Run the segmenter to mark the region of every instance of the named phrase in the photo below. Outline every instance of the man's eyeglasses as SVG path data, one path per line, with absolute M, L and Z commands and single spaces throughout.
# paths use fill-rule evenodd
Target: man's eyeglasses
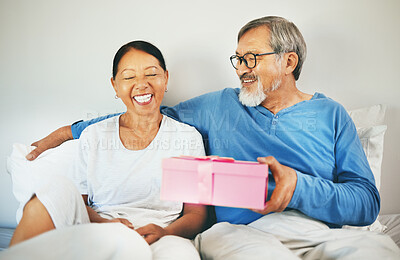
M 247 68 L 251 69 L 255 67 L 257 63 L 257 61 L 256 57 L 259 56 L 275 54 L 275 52 L 270 52 L 266 53 L 256 54 L 251 53 L 247 53 L 242 56 L 234 55 L 231 56 L 230 59 L 232 66 L 237 70 L 239 65 L 241 65 L 243 61 Z

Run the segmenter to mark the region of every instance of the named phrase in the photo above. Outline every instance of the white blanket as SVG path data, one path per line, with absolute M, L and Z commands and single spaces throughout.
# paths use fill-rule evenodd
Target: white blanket
M 95 260 L 108 259 L 124 260 L 133 259 L 152 259 L 151 249 L 139 234 L 118 223 L 112 223 L 110 224 L 89 224 L 72 226 L 65 228 L 51 231 L 16 245 L 0 253 L 0 260 L 19 260 L 23 259 L 40 260 L 48 260 L 97 259 Z

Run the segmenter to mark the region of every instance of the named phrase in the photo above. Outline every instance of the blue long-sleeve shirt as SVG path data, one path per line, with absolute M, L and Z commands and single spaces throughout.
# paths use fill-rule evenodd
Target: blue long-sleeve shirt
M 301 102 L 280 111 L 275 115 L 262 106 L 252 107 L 243 106 L 238 99 L 239 89 L 227 89 L 206 94 L 180 103 L 173 107 L 162 107 L 162 113 L 197 128 L 203 137 L 207 154 L 232 157 L 238 160 L 246 160 L 255 161 L 257 157 L 274 156 L 280 163 L 296 170 L 297 176 L 296 188 L 288 208 L 296 209 L 313 218 L 323 221 L 333 228 L 343 225 L 369 225 L 376 219 L 380 208 L 380 199 L 373 175 L 363 150 L 353 122 L 343 107 L 336 102 L 319 93 L 314 94 L 311 100 Z M 215 207 L 218 222 L 226 221 L 236 224 L 247 224 L 263 216 L 247 209 L 223 207 Z M 73 124 L 71 128 L 74 138 L 79 138 L 80 132 L 88 125 L 109 117 L 109 116 L 83 121 Z M 275 186 L 273 176 L 269 174 L 268 199 Z

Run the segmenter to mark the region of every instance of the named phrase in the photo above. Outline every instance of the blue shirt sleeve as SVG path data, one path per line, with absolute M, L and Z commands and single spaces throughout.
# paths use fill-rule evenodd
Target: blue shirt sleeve
M 76 122 L 71 125 L 71 131 L 74 139 L 79 139 L 82 132 L 86 127 L 93 124 L 104 120 L 108 118 L 120 115 L 121 113 L 114 113 L 116 114 L 111 114 L 104 116 L 85 121 L 81 120 Z
M 371 224 L 377 218 L 380 208 L 380 198 L 379 193 L 375 185 L 374 177 L 364 153 L 361 143 L 357 135 L 356 128 L 350 119 L 345 125 L 339 134 L 335 146 L 336 168 L 334 174 L 334 181 L 333 181 L 296 171 L 298 179 L 295 191 L 288 207 L 297 209 L 309 216 L 331 224 L 330 227 L 339 227 L 343 225 L 355 225 L 362 226 Z

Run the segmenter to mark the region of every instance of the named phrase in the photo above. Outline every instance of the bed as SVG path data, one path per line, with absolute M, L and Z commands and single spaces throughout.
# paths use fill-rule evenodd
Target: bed
M 12 173 L 16 171 L 20 171 L 25 173 L 30 176 L 34 175 L 40 177 L 40 172 L 49 172 L 66 176 L 70 175 L 70 169 L 76 147 L 77 141 L 68 141 L 60 146 L 45 152 L 37 159 L 33 162 L 29 162 L 25 159 L 25 155 L 34 148 L 21 144 L 14 144 L 13 151 L 7 161 L 7 170 L 10 174 L 13 182 L 13 191 L 16 198 L 21 205 L 17 211 L 17 222 L 21 218 L 23 205 L 30 199 L 31 193 L 29 193 L 30 186 L 27 184 L 26 179 L 16 179 Z M 349 111 L 349 113 L 356 125 L 358 133 L 372 170 L 375 177 L 377 188 L 380 189 L 381 167 L 383 152 L 383 147 L 384 135 L 387 128 L 383 121 L 386 107 L 383 105 L 376 105 L 370 107 Z M 380 215 L 376 221 L 371 225 L 363 227 L 359 227 L 345 226 L 344 228 L 369 230 L 372 232 L 380 232 L 389 235 L 400 248 L 400 213 L 398 214 Z M 6 249 L 12 236 L 14 229 L 0 227 L 0 251 Z
M 382 233 L 389 235 L 397 245 L 400 249 L 400 214 L 391 214 L 387 215 L 381 215 L 378 217 L 378 221 L 385 227 Z M 10 228 L 0 228 L 0 251 L 5 250 L 8 246 L 10 240 L 14 231 L 14 229 Z M 1 260 L 1 256 L 0 254 L 0 258 Z M 375 231 L 370 231 L 373 232 Z

